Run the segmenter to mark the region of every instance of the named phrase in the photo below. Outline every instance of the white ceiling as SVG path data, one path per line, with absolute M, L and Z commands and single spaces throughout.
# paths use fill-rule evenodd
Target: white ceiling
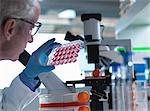
M 41 2 L 40 1 L 42 11 L 41 13 L 40 20 L 43 24 L 42 28 L 41 28 L 40 32 L 57 33 L 65 33 L 68 31 L 70 31 L 77 34 L 83 34 L 83 25 L 81 21 L 81 14 L 86 13 L 101 13 L 102 15 L 102 19 L 101 24 L 105 26 L 104 33 L 104 37 L 114 37 L 115 35 L 115 27 L 116 23 L 119 18 L 119 0 L 40 0 Z M 76 13 L 77 17 L 74 19 L 62 19 L 57 16 L 61 11 L 65 10 L 67 9 L 72 9 L 76 11 Z

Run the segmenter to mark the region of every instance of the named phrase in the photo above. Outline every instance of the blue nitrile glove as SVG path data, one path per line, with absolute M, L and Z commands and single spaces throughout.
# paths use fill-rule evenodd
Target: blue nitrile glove
M 56 46 L 60 45 L 59 43 L 55 42 L 54 43 L 55 39 L 54 38 L 50 40 L 45 43 L 34 52 L 33 53 L 30 58 L 27 64 L 25 69 L 23 71 L 19 76 L 21 81 L 26 85 L 32 90 L 35 89 L 36 85 L 39 84 L 39 79 L 34 79 L 37 78 L 40 73 L 49 72 L 55 68 L 53 65 L 49 66 L 46 65 L 46 64 L 48 60 L 48 56 L 51 52 L 53 48 L 58 47 Z

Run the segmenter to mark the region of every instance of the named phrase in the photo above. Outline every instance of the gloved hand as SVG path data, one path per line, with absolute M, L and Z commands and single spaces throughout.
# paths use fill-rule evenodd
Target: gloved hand
M 47 66 L 46 64 L 48 60 L 48 56 L 51 52 L 53 48 L 58 47 L 56 46 L 60 45 L 59 43 L 55 42 L 54 43 L 55 39 L 54 38 L 50 40 L 45 43 L 34 52 L 33 53 L 30 58 L 26 66 L 26 67 L 20 75 L 19 75 L 22 82 L 25 84 L 31 89 L 30 87 L 31 83 L 29 86 L 28 82 L 33 82 L 33 80 L 35 84 L 36 83 L 38 82 L 35 82 L 35 79 L 40 73 L 49 72 L 55 68 L 55 67 L 51 65 L 52 66 Z
M 41 73 L 45 72 L 49 72 L 55 68 L 54 66 L 47 66 L 46 64 L 48 60 L 48 56 L 51 52 L 53 48 L 54 48 L 58 45 L 60 44 L 55 42 L 54 43 L 55 39 L 54 38 L 50 40 L 45 43 L 34 52 L 33 53 L 30 58 L 28 62 L 24 71 L 22 72 L 24 73 L 28 76 L 27 77 L 31 78 L 35 78 L 36 77 Z

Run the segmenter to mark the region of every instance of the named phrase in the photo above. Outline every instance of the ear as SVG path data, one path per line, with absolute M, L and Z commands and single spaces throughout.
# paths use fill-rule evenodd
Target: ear
M 10 19 L 8 20 L 7 20 L 4 26 L 4 35 L 8 41 L 9 39 L 10 41 L 11 37 L 13 37 L 15 33 L 16 22 L 15 19 Z

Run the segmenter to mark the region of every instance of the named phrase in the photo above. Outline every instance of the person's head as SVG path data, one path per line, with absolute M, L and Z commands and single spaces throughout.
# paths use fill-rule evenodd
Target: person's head
M 23 52 L 28 42 L 31 43 L 33 40 L 33 36 L 34 34 L 32 29 L 34 28 L 34 27 L 38 29 L 41 25 L 40 23 L 37 23 L 38 17 L 39 19 L 40 10 L 40 6 L 38 0 L 0 0 L 0 60 L 13 60 L 13 61 L 18 59 L 20 54 Z M 35 24 L 36 23 L 38 24 Z

